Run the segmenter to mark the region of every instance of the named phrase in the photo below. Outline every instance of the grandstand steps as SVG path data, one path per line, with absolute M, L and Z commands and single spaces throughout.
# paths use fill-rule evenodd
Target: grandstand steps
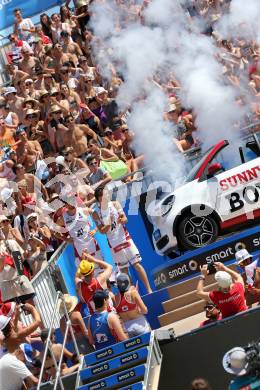
M 193 317 L 201 313 L 203 314 L 203 319 L 205 319 L 204 311 L 205 301 L 200 299 L 196 294 L 196 290 L 199 278 L 199 276 L 193 278 L 172 286 L 168 288 L 168 292 L 170 299 L 162 303 L 165 313 L 159 316 L 158 319 L 162 327 L 170 325 L 175 329 L 175 323 L 181 321 L 191 318 L 191 320 L 187 321 L 188 326 L 186 327 L 193 329 L 197 327 L 198 323 L 197 322 L 193 328 L 191 323 L 192 317 Z M 215 282 L 214 275 L 209 275 L 205 281 L 205 291 L 209 291 L 213 290 L 217 288 L 217 283 Z M 237 265 L 233 264 L 228 267 L 235 270 Z
M 163 301 L 163 305 L 165 312 L 169 312 L 177 309 L 182 308 L 187 305 L 194 303 L 198 301 L 198 298 L 195 290 L 189 292 L 171 299 L 164 302 Z M 210 284 L 205 287 L 205 291 L 209 291 L 214 289 L 217 287 L 217 283 L 214 283 Z
M 161 326 L 164 326 L 175 322 L 189 317 L 204 311 L 205 300 L 199 300 L 197 301 L 179 308 L 171 311 L 161 315 L 158 318 L 160 322 Z

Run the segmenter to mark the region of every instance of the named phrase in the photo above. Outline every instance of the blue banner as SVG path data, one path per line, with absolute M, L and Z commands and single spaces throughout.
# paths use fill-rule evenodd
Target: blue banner
M 14 24 L 14 19 L 13 10 L 19 7 L 22 11 L 23 18 L 31 17 L 31 16 L 39 13 L 44 12 L 48 9 L 56 5 L 61 3 L 63 1 L 55 0 L 43 0 L 45 1 L 33 0 L 28 1 L 20 0 L 0 0 L 0 30 L 6 29 L 5 28 Z

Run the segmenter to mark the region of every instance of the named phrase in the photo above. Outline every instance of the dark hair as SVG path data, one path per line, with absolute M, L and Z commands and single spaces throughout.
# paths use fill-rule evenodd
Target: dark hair
M 94 195 L 96 199 L 97 201 L 99 197 L 103 195 L 104 187 L 105 186 L 100 186 L 96 188 L 94 194 Z
M 95 305 L 95 308 L 98 309 L 102 308 L 105 302 L 109 297 L 109 291 L 107 290 L 96 290 L 94 294 L 93 295 L 93 301 Z
M 50 37 L 52 36 L 51 31 L 51 20 L 49 16 L 45 13 L 44 13 L 40 15 L 40 21 L 43 33 L 48 36 Z M 46 25 L 43 21 L 44 16 L 45 17 L 47 18 L 47 23 Z
M 13 14 L 17 13 L 18 12 L 22 13 L 22 10 L 20 8 L 16 8 L 13 10 Z
M 66 8 L 69 12 L 69 17 L 71 16 L 71 12 L 70 8 L 66 5 L 64 5 L 60 7 L 60 11 L 61 21 L 64 22 L 65 22 L 64 8 Z
M 92 155 L 88 156 L 90 157 L 87 157 L 86 162 L 88 166 L 89 164 L 89 163 L 95 159 L 96 159 L 96 157 Z
M 41 330 L 40 337 L 42 342 L 45 343 L 48 337 L 49 331 L 49 329 L 47 328 L 45 328 Z M 51 332 L 51 338 L 54 334 L 54 329 L 52 329 Z
M 191 390 L 211 390 L 211 388 L 208 381 L 202 378 L 196 378 L 198 379 L 194 379 L 191 384 Z
M 10 336 L 12 328 L 11 321 L 9 321 L 9 323 L 4 327 L 6 328 L 2 329 L 2 332 L 5 338 L 8 338 Z

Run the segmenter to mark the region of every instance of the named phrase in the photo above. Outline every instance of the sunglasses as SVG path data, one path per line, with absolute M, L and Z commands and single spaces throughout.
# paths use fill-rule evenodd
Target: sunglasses
M 91 162 L 93 163 L 89 163 L 89 166 L 97 166 L 98 163 L 96 162 Z
M 208 310 L 211 311 L 216 307 L 212 305 L 208 305 L 204 307 L 204 310 Z
M 62 71 L 61 74 L 68 74 L 70 72 L 68 71 Z
M 27 118 L 30 119 L 36 119 L 37 117 L 38 116 L 34 114 L 32 115 L 27 115 Z
M 125 129 L 121 130 L 122 133 L 124 133 L 128 132 L 128 129 Z
M 56 111 L 58 112 L 53 112 L 53 114 L 62 114 L 62 112 L 60 111 Z
M 59 93 L 57 92 L 54 93 L 49 96 L 54 96 L 54 97 L 59 95 Z

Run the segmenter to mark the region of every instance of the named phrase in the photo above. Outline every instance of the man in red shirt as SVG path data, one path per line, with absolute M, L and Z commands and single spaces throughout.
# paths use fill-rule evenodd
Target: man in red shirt
M 218 284 L 219 289 L 209 292 L 204 292 L 204 281 L 208 273 L 208 266 L 204 264 L 201 268 L 201 274 L 200 279 L 198 283 L 197 290 L 197 295 L 201 298 L 213 303 L 220 309 L 223 318 L 231 316 L 243 311 L 247 310 L 245 298 L 244 282 L 242 277 L 236 272 L 230 269 L 220 262 L 217 262 L 213 264 L 217 271 L 215 275 L 215 279 Z
M 82 302 L 86 303 L 91 314 L 93 314 L 95 308 L 93 300 L 93 295 L 96 290 L 107 290 L 107 281 L 110 277 L 112 273 L 112 266 L 106 262 L 96 259 L 92 256 L 84 252 L 84 260 L 81 261 L 75 278 L 76 288 L 78 294 Z M 94 278 L 94 273 L 95 263 L 103 270 Z M 108 311 L 112 311 L 112 303 L 110 306 Z
M 222 319 L 219 308 L 214 304 L 212 303 L 206 303 L 205 308 L 204 306 L 205 314 L 207 319 L 200 323 L 200 327 L 202 327 L 216 322 Z

